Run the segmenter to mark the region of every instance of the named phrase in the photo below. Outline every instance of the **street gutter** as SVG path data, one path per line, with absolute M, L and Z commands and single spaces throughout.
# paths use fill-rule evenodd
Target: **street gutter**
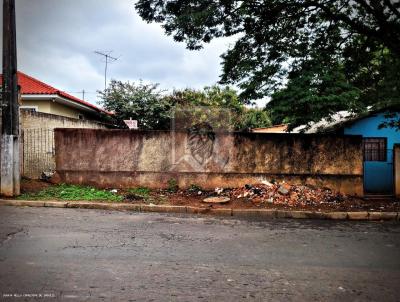
M 124 203 L 111 203 L 101 202 L 79 201 L 36 201 L 22 200 L 0 199 L 0 206 L 38 207 L 65 208 L 97 209 L 108 210 L 147 212 L 170 213 L 205 214 L 209 215 L 255 219 L 291 218 L 294 219 L 313 219 L 336 220 L 379 221 L 383 220 L 400 221 L 400 212 L 371 212 L 367 211 L 347 212 L 332 212 L 310 211 L 288 210 L 266 209 L 242 209 L 220 208 L 205 207 L 183 206 L 161 205 L 151 205 Z

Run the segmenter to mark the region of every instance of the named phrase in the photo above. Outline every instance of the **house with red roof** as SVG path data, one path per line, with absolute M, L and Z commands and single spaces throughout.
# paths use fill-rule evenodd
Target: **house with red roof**
M 54 128 L 82 128 L 101 129 L 114 128 L 113 125 L 104 122 L 106 117 L 110 115 L 110 113 L 94 105 L 53 87 L 43 82 L 24 73 L 18 72 L 20 115 L 22 168 L 21 172 L 24 177 L 31 178 L 41 178 L 43 172 L 50 172 L 55 170 L 55 151 Z M 0 84 L 3 78 L 0 74 Z
M 34 111 L 77 119 L 92 120 L 102 120 L 105 115 L 109 115 L 110 113 L 90 103 L 69 94 L 22 72 L 18 72 L 18 82 L 20 89 L 20 103 L 21 109 L 27 109 Z M 0 80 L 2 80 L 1 74 L 0 76 Z

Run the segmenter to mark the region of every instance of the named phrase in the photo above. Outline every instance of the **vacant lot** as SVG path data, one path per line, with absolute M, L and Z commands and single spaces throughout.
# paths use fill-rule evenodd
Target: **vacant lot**
M 325 188 L 320 188 L 308 186 L 291 185 L 286 183 L 262 184 L 253 186 L 247 185 L 243 187 L 227 189 L 217 188 L 215 190 L 207 191 L 195 185 L 183 191 L 177 187 L 173 181 L 168 189 L 151 190 L 144 187 L 122 189 L 106 188 L 100 189 L 94 187 L 62 184 L 58 185 L 53 185 L 47 182 L 35 180 L 23 180 L 21 189 L 23 194 L 18 198 L 25 200 L 55 200 L 78 201 L 76 200 L 111 202 L 120 202 L 142 204 L 156 204 L 203 207 L 210 207 L 202 201 L 208 197 L 221 197 L 230 199 L 226 204 L 213 204 L 212 207 L 217 208 L 254 209 L 306 210 L 319 211 L 391 211 L 396 212 L 400 211 L 400 201 L 393 199 L 365 199 L 342 195 Z

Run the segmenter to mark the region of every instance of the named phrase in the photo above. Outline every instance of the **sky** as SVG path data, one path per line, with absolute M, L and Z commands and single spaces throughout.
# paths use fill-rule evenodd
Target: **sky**
M 225 38 L 213 41 L 199 51 L 188 51 L 184 43 L 176 43 L 170 36 L 166 36 L 159 24 L 148 24 L 141 19 L 134 8 L 134 0 L 16 0 L 18 63 L 18 69 L 54 87 L 82 98 L 82 90 L 86 91 L 85 100 L 95 104 L 98 100 L 96 91 L 104 89 L 104 59 L 93 51 L 110 52 L 118 60 L 109 65 L 107 80 L 113 79 L 125 81 L 135 81 L 142 80 L 146 82 L 159 83 L 161 88 L 171 91 L 175 88 L 199 88 L 217 83 L 221 71 L 220 56 L 235 40 Z

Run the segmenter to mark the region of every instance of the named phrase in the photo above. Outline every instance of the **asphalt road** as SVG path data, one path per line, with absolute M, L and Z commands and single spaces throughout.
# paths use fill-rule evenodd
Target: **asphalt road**
M 178 301 L 393 301 L 400 301 L 400 224 L 375 222 L 344 222 L 301 220 L 272 220 L 259 222 L 198 216 L 115 212 L 92 210 L 0 207 L 0 300 L 9 301 Z

